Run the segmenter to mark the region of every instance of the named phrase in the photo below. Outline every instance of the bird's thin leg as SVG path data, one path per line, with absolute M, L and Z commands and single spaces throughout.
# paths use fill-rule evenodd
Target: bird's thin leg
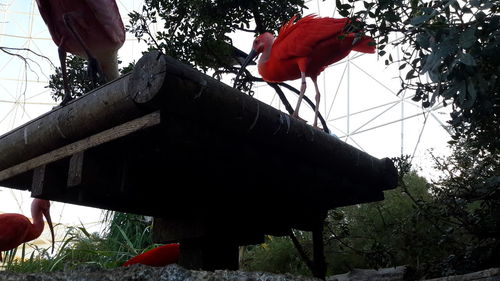
M 82 47 L 87 57 L 88 61 L 88 71 L 91 77 L 94 88 L 97 86 L 98 78 L 97 73 L 100 77 L 104 77 L 103 72 L 97 60 L 90 52 L 88 48 L 83 40 L 77 31 L 75 30 L 73 21 L 70 14 L 68 13 L 63 15 L 63 19 L 66 26 L 69 30 Z
M 315 99 L 316 103 L 315 110 L 315 114 L 314 118 L 313 127 L 317 127 L 317 123 L 319 107 L 320 99 L 320 94 L 319 89 L 317 83 L 317 77 L 313 77 L 315 78 L 312 78 L 314 86 L 315 86 L 316 94 Z
M 66 64 L 66 51 L 61 47 L 60 46 L 58 50 L 60 62 L 62 75 L 63 79 L 64 96 L 62 101 L 60 105 L 63 106 L 69 102 L 72 98 L 71 94 L 67 75 Z
M 305 72 L 302 72 L 301 70 L 301 85 L 299 97 L 296 107 L 292 116 L 298 118 L 299 116 L 299 109 L 303 98 L 305 93 L 306 87 L 306 79 Z

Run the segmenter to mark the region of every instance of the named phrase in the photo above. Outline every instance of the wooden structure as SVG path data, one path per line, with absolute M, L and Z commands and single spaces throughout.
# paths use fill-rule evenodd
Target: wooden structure
M 311 230 L 329 209 L 346 205 L 383 200 L 383 190 L 396 188 L 397 173 L 390 159 L 377 159 L 331 136 L 197 71 L 157 52 L 153 52 L 144 56 L 137 64 L 133 72 L 101 87 L 84 96 L 27 123 L 0 137 L 0 186 L 32 191 L 32 196 L 69 203 L 147 215 L 155 217 L 155 238 L 158 242 L 181 241 L 181 265 L 208 269 L 237 267 L 237 246 L 261 242 L 265 234 L 284 235 L 292 228 Z

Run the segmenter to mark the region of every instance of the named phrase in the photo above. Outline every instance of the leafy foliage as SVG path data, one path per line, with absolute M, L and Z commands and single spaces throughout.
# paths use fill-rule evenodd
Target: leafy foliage
M 232 44 L 228 34 L 238 30 L 260 33 L 270 30 L 276 30 L 293 15 L 299 13 L 304 4 L 303 0 L 286 1 L 282 0 L 264 1 L 257 0 L 235 1 L 210 1 L 204 0 L 174 1 L 146 0 L 142 12 L 133 12 L 129 15 L 131 19 L 131 25 L 127 28 L 133 32 L 137 38 L 144 40 L 150 45 L 179 60 L 205 71 L 209 69 L 231 69 L 233 53 Z M 153 34 L 149 27 L 151 23 L 156 23 L 160 19 L 163 23 L 164 29 Z M 250 24 L 253 19 L 256 24 L 255 29 L 250 29 Z
M 88 75 L 86 65 L 86 60 L 82 58 L 77 56 L 69 55 L 67 61 L 66 67 L 67 71 L 68 81 L 70 81 L 70 87 L 72 90 L 72 97 L 78 97 L 92 90 L 93 86 L 90 78 Z M 52 89 L 52 97 L 55 101 L 62 100 L 64 94 L 64 90 L 62 72 L 60 67 L 57 67 L 54 74 L 50 75 L 50 79 L 49 83 L 48 88 Z
M 431 256 L 438 266 L 428 270 L 439 275 L 457 274 L 499 265 L 500 223 L 499 209 L 500 171 L 500 81 L 499 77 L 500 69 L 500 28 L 500 1 L 465 1 L 447 0 L 425 1 L 349 1 L 344 4 L 337 1 L 341 14 L 359 16 L 368 22 L 367 29 L 378 41 L 379 55 L 386 57 L 385 64 L 400 63 L 399 70 L 408 69 L 401 77 L 402 89 L 415 93 L 414 100 L 421 102 L 423 107 L 431 107 L 439 101 L 452 107 L 450 123 L 456 131 L 450 143 L 453 152 L 451 156 L 446 158 L 435 157 L 436 167 L 442 174 L 441 178 L 431 186 L 432 201 L 416 201 L 417 211 L 431 223 L 431 227 L 442 234 L 438 246 L 446 249 L 447 257 Z M 386 53 L 385 47 L 390 44 L 400 47 L 403 55 L 399 61 L 394 60 L 391 54 Z M 399 38 L 389 43 L 390 35 Z
M 401 77 L 402 91 L 408 89 L 415 92 L 414 101 L 421 101 L 423 107 L 430 107 L 440 100 L 446 105 L 452 103 L 451 124 L 456 130 L 455 140 L 460 136 L 475 135 L 482 146 L 493 147 L 500 147 L 499 138 L 491 139 L 489 135 L 500 136 L 500 98 L 499 94 L 500 84 L 500 53 L 496 50 L 500 49 L 500 2 L 495 0 L 485 1 L 468 1 L 446 0 L 422 1 L 407 0 L 389 1 L 364 1 L 350 0 L 343 4 L 337 0 L 337 4 L 340 14 L 346 16 L 351 14 L 368 22 L 366 28 L 378 41 L 379 55 L 386 57 L 386 64 L 398 62 L 401 70 L 409 70 Z M 383 49 L 389 44 L 400 47 L 403 55 L 401 60 L 397 61 Z M 389 43 L 391 34 L 399 38 Z
M 453 145 L 454 152 L 451 156 L 443 159 L 435 157 L 437 168 L 444 173 L 439 180 L 433 185 L 431 191 L 436 197 L 434 204 L 423 205 L 436 221 L 444 226 L 449 233 L 461 242 L 462 246 L 443 265 L 447 271 L 454 274 L 492 267 L 500 267 L 500 156 L 474 147 L 470 142 L 462 141 Z
M 291 240 L 287 237 L 278 237 L 266 236 L 266 242 L 260 245 L 247 246 L 241 266 L 243 270 L 250 271 L 260 271 L 278 273 L 288 273 L 311 276 L 312 274 L 298 254 Z M 312 248 L 310 235 L 306 233 L 298 231 L 294 231 L 297 237 L 306 247 L 310 252 Z
M 324 233 L 325 241 L 325 250 L 328 268 L 328 275 L 344 273 L 355 268 L 375 268 L 408 265 L 415 269 L 415 278 L 428 274 L 441 275 L 441 261 L 447 258 L 454 249 L 448 242 L 448 236 L 443 235 L 444 231 L 426 216 L 426 210 L 420 208 L 421 204 L 431 204 L 434 200 L 426 180 L 412 171 L 403 176 L 400 188 L 385 192 L 385 201 L 345 207 L 330 211 Z M 251 270 L 277 272 L 287 272 L 295 274 L 311 275 L 289 238 L 268 238 L 264 244 L 257 246 L 249 247 L 245 255 L 244 270 Z M 307 251 L 311 254 L 312 248 L 311 236 L 306 233 L 298 231 L 296 233 Z
M 426 180 L 419 176 L 413 171 L 404 176 L 402 184 L 406 187 L 385 192 L 385 201 L 352 206 L 341 208 L 330 213 L 325 235 L 328 246 L 327 255 L 331 273 L 340 273 L 348 271 L 354 268 L 373 268 L 388 267 L 400 265 L 408 265 L 415 269 L 418 274 L 422 275 L 433 271 L 434 264 L 446 257 L 449 249 L 446 244 L 435 246 L 441 239 L 442 233 L 424 215 L 418 206 L 422 202 L 432 202 L 433 198 L 429 192 Z
M 72 91 L 72 97 L 79 97 L 95 88 L 87 70 L 87 60 L 80 57 L 69 54 L 66 60 L 66 69 L 68 77 L 69 85 Z M 55 67 L 55 73 L 50 75 L 49 85 L 46 87 L 51 89 L 51 93 L 52 97 L 55 101 L 62 100 L 64 96 L 64 89 L 61 67 Z M 134 64 L 132 63 L 120 70 L 121 75 L 131 72 Z M 97 87 L 106 83 L 102 81 L 97 81 Z

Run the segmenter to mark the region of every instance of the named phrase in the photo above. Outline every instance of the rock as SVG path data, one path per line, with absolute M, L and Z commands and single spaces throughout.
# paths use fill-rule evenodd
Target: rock
M 249 272 L 220 270 L 213 272 L 204 271 L 188 270 L 174 264 L 161 268 L 157 268 L 140 265 L 135 265 L 128 267 L 122 267 L 113 269 L 95 270 L 95 268 L 80 268 L 70 271 L 43 273 L 35 273 L 27 274 L 4 272 L 0 271 L 0 280 L 3 281 L 214 281 L 218 280 L 227 281 L 319 281 L 319 279 L 307 277 L 295 276 L 288 274 L 275 274 L 259 272 Z
M 462 275 L 458 275 L 431 279 L 425 280 L 428 281 L 468 281 L 472 280 L 489 281 L 500 281 L 500 268 L 492 268 L 485 270 L 471 273 Z
M 371 269 L 354 269 L 348 273 L 331 276 L 327 277 L 327 281 L 389 281 L 400 281 L 404 280 L 404 276 L 407 270 L 406 266 L 398 266 L 398 267 L 378 269 L 379 270 Z

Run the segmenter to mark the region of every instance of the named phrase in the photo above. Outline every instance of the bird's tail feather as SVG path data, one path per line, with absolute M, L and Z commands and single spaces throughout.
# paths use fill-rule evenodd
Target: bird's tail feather
M 374 39 L 371 37 L 367 36 L 363 36 L 354 44 L 352 50 L 365 53 L 375 53 L 376 48 Z

